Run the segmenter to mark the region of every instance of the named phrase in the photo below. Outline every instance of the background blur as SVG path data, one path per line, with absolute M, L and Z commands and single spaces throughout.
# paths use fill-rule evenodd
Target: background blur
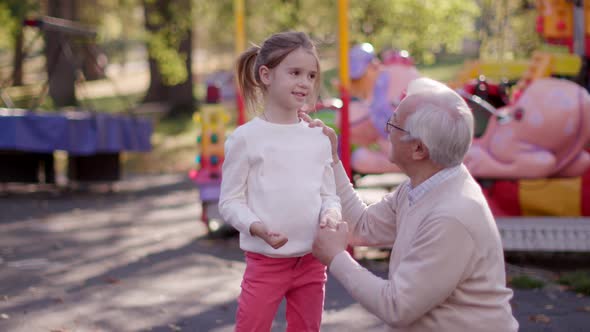
M 128 152 L 123 157 L 125 171 L 146 172 L 185 171 L 192 165 L 194 156 L 194 140 L 196 127 L 190 117 L 204 99 L 206 79 L 213 73 L 231 70 L 236 55 L 234 49 L 235 26 L 232 0 L 207 1 L 203 0 L 0 0 L 0 89 L 18 107 L 51 110 L 72 107 L 109 112 L 143 111 L 156 119 L 152 153 L 137 155 Z M 371 42 L 377 51 L 390 48 L 408 50 L 423 74 L 444 81 L 452 79 L 466 59 L 477 58 L 499 60 L 525 59 L 542 44 L 535 30 L 534 1 L 450 0 L 415 1 L 411 0 L 350 0 L 350 43 Z M 337 76 L 337 4 L 335 0 L 247 0 L 245 9 L 247 42 L 259 43 L 274 32 L 293 29 L 307 32 L 318 42 L 326 82 L 321 96 L 335 95 L 331 80 Z M 96 36 L 78 38 L 70 49 L 83 75 L 73 74 L 68 64 L 57 63 L 52 73 L 50 93 L 39 100 L 48 78 L 47 60 L 58 41 L 41 33 L 37 28 L 23 24 L 24 20 L 37 18 L 45 15 L 76 21 L 83 27 L 95 30 Z M 59 94 L 51 93 L 56 89 L 73 91 Z

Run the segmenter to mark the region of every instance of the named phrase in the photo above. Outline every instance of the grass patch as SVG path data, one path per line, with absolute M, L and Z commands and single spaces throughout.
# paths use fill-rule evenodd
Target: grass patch
M 434 64 L 430 65 L 417 65 L 417 68 L 422 75 L 442 82 L 448 82 L 454 79 L 459 71 L 461 70 L 464 65 L 465 61 L 469 59 L 464 56 L 456 54 L 448 54 L 444 56 L 440 56 Z
M 568 286 L 572 290 L 578 293 L 581 293 L 586 295 L 590 295 L 590 271 L 576 271 L 572 272 L 568 272 L 563 274 L 558 280 L 560 284 Z
M 512 277 L 509 283 L 510 286 L 517 289 L 538 289 L 544 287 L 545 283 L 542 281 L 538 279 L 529 276 L 523 275 L 518 275 L 520 276 L 516 276 Z
M 82 99 L 79 100 L 79 103 L 82 108 L 87 108 L 102 112 L 115 113 L 123 113 L 130 108 L 139 103 L 144 94 L 132 94 L 130 95 L 112 96 L 92 98 Z
M 140 101 L 143 96 L 142 94 L 133 94 L 129 95 L 114 96 L 78 99 L 78 107 L 82 109 L 88 109 L 100 112 L 113 113 L 123 113 L 133 106 L 140 102 Z M 23 94 L 23 95 L 11 98 L 15 108 L 22 108 L 27 109 L 37 104 L 38 102 L 38 95 L 30 94 Z M 46 111 L 55 111 L 56 108 L 50 96 L 46 95 L 38 107 L 38 109 Z M 7 106 L 0 102 L 0 107 L 5 107 Z M 16 88 L 27 89 L 27 87 L 24 88 L 18 87 Z
M 195 158 L 199 151 L 199 147 L 197 143 L 197 137 L 200 133 L 200 128 L 192 119 L 192 113 L 187 112 L 171 117 L 165 117 L 154 123 L 154 131 L 152 137 L 152 150 L 148 153 L 127 153 L 123 159 L 124 168 L 127 172 L 134 173 L 156 173 L 179 172 L 188 172 L 191 168 L 195 167 Z
M 175 135 L 179 135 L 190 132 L 195 134 L 196 138 L 196 132 L 199 128 L 192 118 L 193 114 L 192 112 L 183 112 L 177 114 L 173 116 L 169 116 L 161 118 L 154 126 L 154 133 L 158 135 L 171 136 Z
M 463 63 L 455 64 L 457 63 L 451 63 L 449 64 L 442 64 L 433 66 L 429 66 L 421 68 L 418 68 L 420 72 L 423 76 L 428 77 L 441 82 L 448 82 L 454 79 L 459 71 L 463 68 Z

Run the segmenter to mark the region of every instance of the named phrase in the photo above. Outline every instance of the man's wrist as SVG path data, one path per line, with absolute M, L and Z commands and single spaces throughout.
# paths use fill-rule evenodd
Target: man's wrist
M 329 269 L 334 262 L 337 257 L 344 252 L 346 252 L 346 250 L 342 250 L 336 253 L 336 254 L 332 256 L 328 263 L 327 265 L 326 263 L 326 265 Z

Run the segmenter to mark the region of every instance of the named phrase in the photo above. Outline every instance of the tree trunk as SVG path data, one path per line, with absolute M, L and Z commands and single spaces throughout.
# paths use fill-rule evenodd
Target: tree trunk
M 191 28 L 176 32 L 184 35 L 177 49 L 180 54 L 184 56 L 184 66 L 187 73 L 187 78 L 184 82 L 174 85 L 166 85 L 157 61 L 153 53 L 155 51 L 148 49 L 149 56 L 150 82 L 149 87 L 143 101 L 146 102 L 165 102 L 169 104 L 171 108 L 171 115 L 176 115 L 180 113 L 190 113 L 194 112 L 195 102 L 193 94 L 192 69 L 192 30 Z M 171 3 L 182 6 L 184 16 L 191 12 L 191 8 L 190 0 L 156 0 L 154 1 L 144 1 L 145 24 L 146 28 L 149 32 L 156 32 L 161 29 L 166 28 L 166 24 L 174 24 L 175 20 L 174 14 L 168 9 Z M 156 14 L 165 18 L 157 23 L 152 22 L 150 19 L 151 15 Z
M 23 46 L 23 29 L 19 28 L 15 37 L 14 50 L 13 66 L 12 79 L 12 86 L 19 86 L 23 85 L 23 63 L 24 59 Z
M 49 31 L 45 31 L 44 35 L 45 39 L 45 46 L 46 64 L 49 83 L 49 93 L 56 107 L 71 106 L 77 105 L 75 90 L 75 54 L 68 40 L 68 36 L 60 32 Z M 77 13 L 78 9 L 76 0 L 48 0 L 48 15 L 71 20 L 77 20 Z

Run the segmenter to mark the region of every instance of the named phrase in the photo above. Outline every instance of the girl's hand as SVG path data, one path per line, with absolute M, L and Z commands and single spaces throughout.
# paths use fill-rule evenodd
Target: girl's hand
M 305 110 L 299 110 L 298 113 L 299 118 L 308 123 L 310 128 L 321 127 L 323 132 L 329 139 L 331 143 L 331 146 L 333 162 L 335 163 L 339 161 L 338 150 L 338 140 L 336 132 L 330 127 L 324 124 L 321 120 L 317 119 L 313 119 L 309 116 Z
M 336 229 L 338 223 L 340 223 L 342 219 L 342 217 L 339 211 L 335 209 L 331 208 L 326 210 L 322 213 L 322 214 L 320 218 L 320 222 L 319 224 L 320 228 L 324 228 L 328 227 L 331 228 Z
M 259 237 L 265 241 L 268 244 L 275 249 L 278 249 L 286 244 L 288 240 L 287 236 L 279 232 L 275 232 L 269 231 L 265 225 L 261 222 L 254 222 L 250 227 L 250 233 L 255 236 Z

